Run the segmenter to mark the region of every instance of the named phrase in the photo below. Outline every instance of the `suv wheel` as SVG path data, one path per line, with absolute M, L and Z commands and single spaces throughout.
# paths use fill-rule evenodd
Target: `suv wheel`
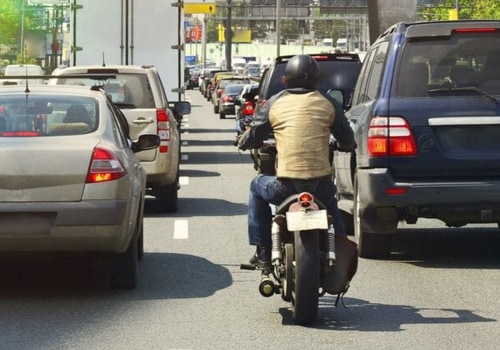
M 160 207 L 162 211 L 167 212 L 175 212 L 177 209 L 178 189 L 178 185 L 175 181 L 175 183 L 169 185 L 161 186 L 157 189 L 157 198 L 160 202 Z
M 354 181 L 354 193 L 353 214 L 354 232 L 358 247 L 358 255 L 363 258 L 385 258 L 390 254 L 391 244 L 391 233 L 378 233 L 366 232 L 365 227 L 367 224 L 364 215 L 366 215 L 364 212 L 362 215 L 358 186 L 357 175 Z

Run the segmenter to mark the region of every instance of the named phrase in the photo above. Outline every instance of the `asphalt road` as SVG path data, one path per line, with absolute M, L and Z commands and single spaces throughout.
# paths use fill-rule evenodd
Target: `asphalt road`
M 104 284 L 100 262 L 73 257 L 0 259 L 0 349 L 142 349 L 186 349 L 199 350 L 238 349 L 243 350 L 266 349 L 497 349 L 500 313 L 500 233 L 496 227 L 481 226 L 449 229 L 431 220 L 419 223 L 419 231 L 408 225 L 394 240 L 392 256 L 386 260 L 360 260 L 358 271 L 344 300 L 345 306 L 334 307 L 335 297 L 321 297 L 318 321 L 308 328 L 294 325 L 289 306 L 278 295 L 265 299 L 258 292 L 259 272 L 239 270 L 240 263 L 247 261 L 254 250 L 247 245 L 246 224 L 248 185 L 255 173 L 247 153 L 239 154 L 234 145 L 234 119 L 220 120 L 196 89 L 187 93 L 193 105 L 193 113 L 184 120 L 179 208 L 176 214 L 156 213 L 154 200 L 148 199 L 145 223 L 145 255 L 140 264 L 140 280 L 136 290 L 112 290 Z

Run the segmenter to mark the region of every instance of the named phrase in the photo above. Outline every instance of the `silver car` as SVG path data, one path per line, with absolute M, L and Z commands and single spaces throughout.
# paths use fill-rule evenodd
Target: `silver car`
M 34 86 L 0 86 L 0 254 L 13 253 L 100 253 L 109 258 L 112 285 L 130 288 L 136 287 L 138 260 L 143 254 L 143 215 L 146 186 L 146 173 L 134 153 L 156 148 L 161 144 L 157 135 L 143 135 L 135 143 L 129 139 L 126 119 L 101 89 L 71 86 Z
M 153 66 L 116 65 L 100 66 L 84 66 L 73 66 L 58 70 L 52 74 L 58 78 L 49 80 L 49 84 L 93 86 L 97 84 L 96 80 L 89 77 L 98 74 L 111 74 L 115 78 L 110 78 L 101 83 L 103 89 L 110 94 L 112 101 L 122 110 L 128 121 L 131 137 L 137 137 L 143 134 L 156 134 L 160 137 L 161 143 L 159 148 L 136 155 L 147 172 L 147 194 L 156 197 L 161 211 L 173 212 L 177 210 L 180 162 L 180 134 L 178 124 L 180 115 L 190 114 L 190 104 L 185 101 L 177 101 L 171 109 L 171 104 L 168 100 L 158 70 Z M 67 74 L 81 76 L 81 79 L 66 78 Z

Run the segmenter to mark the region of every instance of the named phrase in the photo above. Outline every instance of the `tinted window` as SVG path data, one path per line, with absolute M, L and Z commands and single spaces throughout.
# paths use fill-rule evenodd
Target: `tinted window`
M 241 93 L 242 90 L 244 85 L 238 84 L 240 85 L 229 85 L 225 88 L 224 93 L 227 94 L 237 95 Z
M 345 89 L 349 90 L 353 88 L 355 84 L 362 65 L 358 62 L 332 61 L 318 61 L 320 68 L 320 79 L 318 89 L 324 92 L 326 92 L 331 89 Z M 272 73 L 273 78 L 270 81 L 269 87 L 265 95 L 263 98 L 267 99 L 286 88 L 284 78 L 286 64 L 276 64 L 274 71 Z
M 103 84 L 103 89 L 108 92 L 113 102 L 123 105 L 122 108 L 155 108 L 155 103 L 151 87 L 146 74 L 116 74 L 112 73 L 116 76 L 116 79 L 107 79 Z M 57 84 L 64 85 L 75 85 L 92 86 L 97 85 L 96 80 L 82 77 L 81 79 L 58 79 Z
M 454 34 L 449 37 L 435 38 L 425 38 L 407 42 L 404 47 L 400 65 L 398 69 L 397 94 L 403 97 L 430 97 L 428 90 L 433 89 L 474 87 L 479 88 L 487 93 L 496 95 L 500 94 L 500 35 L 496 33 L 468 33 L 466 34 Z M 470 94 L 465 96 L 475 96 Z
M 27 96 L 23 94 L 12 96 L 0 96 L 0 137 L 56 136 L 65 135 L 85 134 L 91 132 L 97 128 L 98 122 L 98 108 L 97 101 L 91 98 L 72 96 L 51 95 L 41 96 Z
M 366 101 L 366 94 L 363 92 L 366 90 L 366 86 L 368 79 L 368 73 L 371 66 L 376 52 L 376 48 L 374 46 L 368 53 L 365 59 L 354 90 L 352 104 L 355 105 L 359 103 L 362 103 Z
M 368 79 L 366 93 L 366 98 L 369 100 L 375 99 L 379 94 L 380 90 L 380 86 L 384 69 L 384 65 L 388 47 L 389 46 L 388 42 L 382 42 L 375 53 L 373 63 L 370 71 L 370 75 Z

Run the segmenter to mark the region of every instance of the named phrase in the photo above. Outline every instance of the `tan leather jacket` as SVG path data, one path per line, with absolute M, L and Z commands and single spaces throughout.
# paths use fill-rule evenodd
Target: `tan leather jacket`
M 346 153 L 356 148 L 353 132 L 340 106 L 328 95 L 319 91 L 298 88 L 284 90 L 270 98 L 266 103 L 262 105 L 254 117 L 254 122 L 251 128 L 242 135 L 238 143 L 239 149 L 258 149 L 272 133 L 276 139 L 277 147 L 277 178 L 308 179 L 331 175 L 331 167 L 329 159 L 329 138 L 332 133 L 340 148 Z
M 331 175 L 331 166 L 329 160 L 329 139 L 335 116 L 335 107 L 319 91 L 311 91 L 307 93 L 295 94 L 285 92 L 272 105 L 269 111 L 269 120 L 273 130 L 276 141 L 278 154 L 276 166 L 277 166 L 277 178 L 308 179 Z

